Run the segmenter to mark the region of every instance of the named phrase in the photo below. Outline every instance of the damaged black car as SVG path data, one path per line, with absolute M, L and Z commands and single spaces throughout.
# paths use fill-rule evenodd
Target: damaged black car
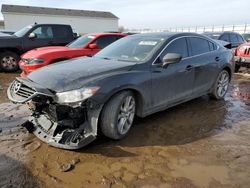
M 23 124 L 29 131 L 45 142 L 53 146 L 66 149 L 78 149 L 93 141 L 99 132 L 112 139 L 119 140 L 127 135 L 133 123 L 135 116 L 143 117 L 198 97 L 208 94 L 217 99 L 222 99 L 226 94 L 232 75 L 234 65 L 232 52 L 213 40 L 203 35 L 188 33 L 152 33 L 150 34 L 139 34 L 126 37 L 112 44 L 92 57 L 77 58 L 50 65 L 33 72 L 26 78 L 17 78 L 13 81 L 8 89 L 8 98 L 15 103 L 24 103 L 28 104 L 33 113 L 28 121 Z

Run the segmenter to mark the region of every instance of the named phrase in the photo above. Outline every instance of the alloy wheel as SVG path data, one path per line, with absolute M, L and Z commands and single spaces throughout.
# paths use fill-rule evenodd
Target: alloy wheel
M 123 135 L 127 133 L 129 130 L 133 122 L 135 114 L 135 100 L 133 96 L 127 96 L 122 102 L 120 109 L 120 111 L 118 115 L 118 130 L 119 134 Z
M 219 78 L 217 88 L 217 93 L 219 97 L 223 97 L 226 93 L 229 85 L 229 81 L 230 81 L 229 75 L 227 71 L 223 71 Z
M 2 67 L 3 67 L 10 70 L 15 67 L 17 66 L 17 61 L 14 57 L 10 56 L 6 56 L 2 58 Z

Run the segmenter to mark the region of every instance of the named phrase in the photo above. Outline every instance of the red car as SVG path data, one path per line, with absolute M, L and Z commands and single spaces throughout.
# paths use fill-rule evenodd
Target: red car
M 241 66 L 249 67 L 250 69 L 250 43 L 246 43 L 239 46 L 239 47 L 235 49 L 235 55 L 234 59 L 236 64 L 235 67 L 235 72 L 239 72 L 237 71 L 239 70 Z
M 93 34 L 88 34 L 81 37 L 72 42 L 66 46 L 57 46 L 37 48 L 27 52 L 21 56 L 21 61 L 20 59 L 19 65 L 22 70 L 21 77 L 25 77 L 31 72 L 37 69 L 47 65 L 53 63 L 72 58 L 83 56 L 91 56 L 95 54 L 99 51 L 115 41 L 127 35 L 122 33 L 95 33 Z

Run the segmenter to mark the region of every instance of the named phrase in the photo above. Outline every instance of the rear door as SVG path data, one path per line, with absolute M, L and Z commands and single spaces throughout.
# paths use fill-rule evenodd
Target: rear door
M 195 75 L 194 80 L 194 90 L 193 88 L 194 95 L 199 95 L 205 93 L 211 88 L 215 78 L 217 76 L 218 70 L 219 62 L 221 58 L 219 53 L 217 44 L 211 41 L 204 38 L 196 37 L 189 37 L 188 39 L 188 43 L 190 47 L 190 52 L 192 59 L 192 63 L 193 61 Z
M 163 52 L 152 67 L 152 94 L 153 106 L 157 107 L 174 104 L 191 97 L 193 88 L 194 80 L 194 75 L 193 62 L 191 58 L 189 58 L 188 48 L 187 45 L 187 41 L 185 37 L 174 40 L 170 43 Z M 165 68 L 161 68 L 163 67 L 157 65 L 163 63 L 163 57 L 168 53 L 177 53 L 181 55 L 183 59 L 179 62 L 174 64 L 170 64 Z

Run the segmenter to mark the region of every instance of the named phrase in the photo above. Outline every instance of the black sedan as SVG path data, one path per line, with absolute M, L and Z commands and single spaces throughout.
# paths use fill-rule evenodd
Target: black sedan
M 8 89 L 8 98 L 15 103 L 27 103 L 34 112 L 29 121 L 23 124 L 28 130 L 44 141 L 53 146 L 68 149 L 77 149 L 86 145 L 96 138 L 98 130 L 111 139 L 121 139 L 127 135 L 132 125 L 135 116 L 143 117 L 201 96 L 208 94 L 217 99 L 223 99 L 228 89 L 234 67 L 232 52 L 213 40 L 202 35 L 189 33 L 157 33 L 153 34 L 139 34 L 126 37 L 112 44 L 94 56 L 69 60 L 42 68 L 30 74 L 27 79 L 16 78 Z
M 228 42 L 231 44 L 231 48 L 236 48 L 240 45 L 246 43 L 245 39 L 240 34 L 235 32 L 226 31 L 224 32 L 208 32 L 202 33 L 205 35 L 211 38 L 216 40 L 220 40 Z

